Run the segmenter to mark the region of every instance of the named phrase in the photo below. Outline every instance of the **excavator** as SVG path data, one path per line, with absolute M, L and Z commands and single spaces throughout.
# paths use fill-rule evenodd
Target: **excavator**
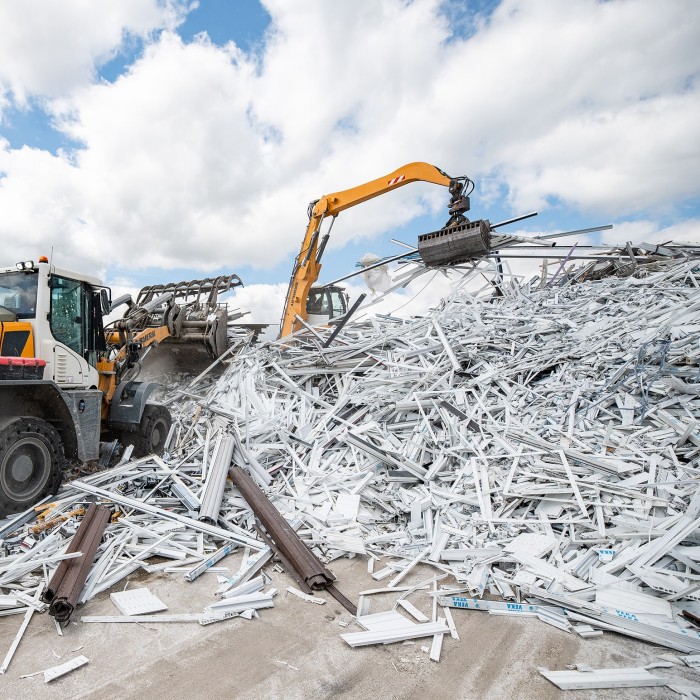
M 353 188 L 327 195 L 311 202 L 308 208 L 309 221 L 299 255 L 295 259 L 281 320 L 279 337 L 285 337 L 307 325 L 322 325 L 347 313 L 347 296 L 341 288 L 334 285 L 315 287 L 321 271 L 321 259 L 327 245 L 333 223 L 340 212 L 412 182 L 423 181 L 447 187 L 451 196 L 448 206 L 449 220 L 439 231 L 421 235 L 418 241 L 418 251 L 426 266 L 457 262 L 477 257 L 489 249 L 491 228 L 487 220 L 469 221 L 464 215 L 470 208 L 469 194 L 474 190 L 474 183 L 467 176 L 451 177 L 435 166 L 422 162 L 415 162 L 403 166 L 391 173 Z M 325 219 L 332 219 L 328 231 L 322 235 L 321 227 Z
M 129 294 L 112 301 L 110 290 L 96 277 L 56 267 L 43 255 L 37 262 L 23 261 L 12 267 L 0 268 L 0 517 L 29 508 L 59 488 L 67 458 L 86 462 L 100 458 L 100 438 L 117 436 L 122 443 L 134 445 L 134 454 L 162 453 L 172 422 L 168 408 L 148 401 L 157 384 L 136 380 L 143 356 L 156 344 L 201 348 L 202 355 L 217 359 L 227 350 L 227 305 L 218 301 L 220 295 L 243 284 L 237 275 L 143 288 L 134 302 Z M 105 318 L 124 304 L 127 308 L 122 318 L 105 324 Z

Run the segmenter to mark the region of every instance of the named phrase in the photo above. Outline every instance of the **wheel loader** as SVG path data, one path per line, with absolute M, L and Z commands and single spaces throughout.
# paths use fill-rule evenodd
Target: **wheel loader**
M 123 444 L 134 444 L 134 454 L 162 453 L 172 423 L 168 408 L 148 401 L 157 384 L 136 379 L 142 355 L 159 342 L 187 349 L 194 346 L 202 354 L 216 359 L 226 350 L 227 310 L 217 296 L 243 284 L 237 275 L 143 288 L 135 302 L 127 295 L 112 302 L 110 291 L 98 278 L 53 266 L 45 256 L 37 262 L 27 261 L 0 270 L 0 517 L 25 510 L 59 489 L 67 459 L 90 461 L 99 458 L 101 437 L 118 437 Z M 106 324 L 104 319 L 122 305 L 127 305 L 123 318 Z

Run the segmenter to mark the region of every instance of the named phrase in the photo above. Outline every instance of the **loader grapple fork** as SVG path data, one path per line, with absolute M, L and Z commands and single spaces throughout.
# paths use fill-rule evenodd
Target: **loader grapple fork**
M 218 358 L 227 348 L 227 305 L 218 301 L 219 296 L 243 284 L 238 275 L 232 274 L 219 277 L 147 286 L 139 291 L 134 308 L 125 318 L 135 321 L 141 331 L 142 328 L 167 326 L 170 336 L 167 341 L 169 347 L 185 350 L 198 350 L 204 347 L 212 358 Z
M 137 297 L 136 306 L 141 307 L 156 298 L 168 293 L 172 293 L 174 303 L 179 305 L 196 304 L 204 304 L 215 305 L 219 295 L 243 284 L 238 275 L 233 274 L 226 276 L 188 281 L 147 286 L 141 289 Z M 201 297 L 207 295 L 206 300 Z

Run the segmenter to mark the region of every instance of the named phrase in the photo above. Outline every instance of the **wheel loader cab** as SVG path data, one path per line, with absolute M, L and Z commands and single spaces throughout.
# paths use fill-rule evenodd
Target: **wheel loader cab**
M 307 301 L 306 310 L 308 323 L 313 326 L 326 324 L 332 319 L 344 315 L 347 311 L 347 306 L 348 296 L 343 287 L 333 286 L 315 287 L 310 290 Z
M 44 258 L 39 263 L 25 262 L 11 268 L 0 268 L 0 517 L 27 509 L 47 495 L 55 493 L 61 482 L 66 458 L 87 462 L 99 458 L 100 435 L 118 436 L 124 444 L 134 444 L 134 454 L 163 451 L 171 422 L 168 409 L 146 402 L 155 385 L 137 381 L 116 381 L 114 363 L 108 356 L 103 317 L 110 309 L 110 293 L 97 278 L 54 267 Z M 103 390 L 102 379 L 112 380 L 112 394 Z M 114 396 L 114 385 L 120 390 Z
M 109 297 L 107 289 L 103 287 L 96 289 L 94 285 L 84 280 L 73 279 L 65 275 L 55 274 L 49 278 L 50 297 L 49 326 L 54 339 L 71 350 L 83 359 L 92 369 L 96 368 L 99 353 L 106 349 L 102 317 L 104 304 L 103 297 Z
M 87 388 L 98 386 L 99 374 L 96 368 L 99 352 L 105 349 L 104 332 L 102 321 L 103 308 L 110 295 L 99 279 L 52 267 L 42 262 L 36 264 L 31 261 L 17 264 L 16 268 L 0 268 L 0 357 L 37 357 L 47 362 L 43 379 L 54 381 L 63 387 Z

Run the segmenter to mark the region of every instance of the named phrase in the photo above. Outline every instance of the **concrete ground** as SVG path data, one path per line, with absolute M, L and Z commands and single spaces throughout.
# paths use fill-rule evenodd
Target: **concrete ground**
M 204 626 L 195 623 L 81 624 L 80 615 L 119 615 L 106 592 L 79 609 L 61 638 L 57 634 L 52 617 L 35 613 L 7 672 L 0 682 L 0 696 L 6 700 L 40 699 L 57 697 L 140 699 L 160 696 L 171 698 L 335 698 L 379 698 L 383 700 L 419 698 L 621 698 L 680 698 L 667 687 L 588 691 L 560 691 L 537 672 L 538 666 L 560 671 L 568 665 L 584 663 L 597 668 L 646 665 L 673 651 L 610 633 L 588 640 L 559 630 L 533 618 L 519 619 L 466 610 L 452 610 L 461 641 L 445 637 L 440 663 L 431 662 L 421 646 L 430 645 L 430 638 L 402 644 L 351 649 L 340 637 L 341 632 L 360 631 L 350 614 L 324 592 L 318 594 L 329 602 L 317 606 L 286 593 L 287 586 L 296 585 L 286 574 L 271 573 L 278 592 L 273 609 L 260 610 L 260 620 L 235 619 Z M 216 576 L 208 572 L 190 584 L 179 574 L 137 574 L 129 578 L 129 588 L 146 586 L 167 604 L 169 613 L 198 612 L 215 600 Z M 364 557 L 332 562 L 340 590 L 354 601 L 361 590 L 380 587 L 367 573 Z M 70 660 L 80 654 L 87 656 L 91 663 L 51 683 L 44 684 L 42 675 L 20 677 Z M 700 673 L 682 665 L 652 671 L 689 687 L 700 684 Z M 22 616 L 0 617 L 0 657 L 4 657 L 22 621 Z M 399 594 L 372 595 L 371 613 L 389 610 Z M 412 594 L 410 601 L 430 615 L 430 599 L 425 591 Z M 406 580 L 410 585 L 431 577 L 435 570 L 418 567 Z M 241 555 L 236 552 L 220 563 L 237 571 Z M 341 629 L 339 621 L 352 623 Z

